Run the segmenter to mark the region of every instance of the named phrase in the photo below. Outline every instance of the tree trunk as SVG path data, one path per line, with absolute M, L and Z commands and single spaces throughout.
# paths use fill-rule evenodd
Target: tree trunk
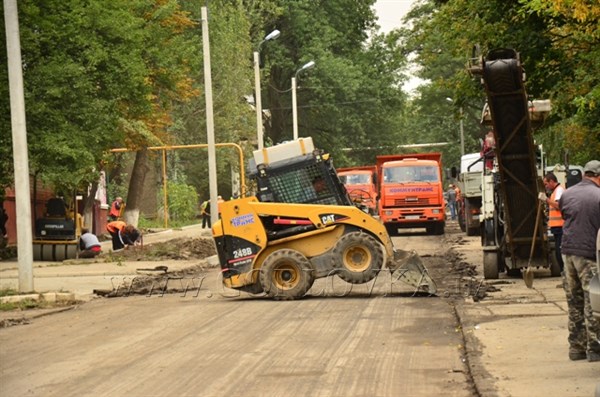
M 95 198 L 98 187 L 98 182 L 96 181 L 92 183 L 89 193 L 85 199 L 83 211 L 84 227 L 90 230 L 91 233 L 94 230 L 93 219 L 93 211 L 95 202 Z
M 149 169 L 147 159 L 148 161 L 148 153 L 146 149 L 142 149 L 136 153 L 136 156 L 131 176 L 127 198 L 124 217 L 124 221 L 137 227 L 139 221 L 140 203 L 143 197 L 143 189 L 146 175 Z

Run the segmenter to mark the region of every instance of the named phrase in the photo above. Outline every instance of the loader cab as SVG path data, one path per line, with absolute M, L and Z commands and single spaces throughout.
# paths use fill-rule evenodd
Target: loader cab
M 269 202 L 311 204 L 354 205 L 338 177 L 328 154 L 315 150 L 314 152 L 304 155 L 268 164 L 259 164 L 255 170 L 251 170 L 250 178 L 256 180 L 257 190 L 256 198 L 261 202 Z

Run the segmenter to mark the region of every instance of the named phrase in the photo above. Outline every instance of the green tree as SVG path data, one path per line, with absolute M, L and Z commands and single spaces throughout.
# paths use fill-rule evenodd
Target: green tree
M 333 0 L 325 2 L 306 1 L 286 2 L 282 13 L 272 25 L 282 31 L 281 37 L 264 48 L 265 64 L 265 108 L 269 109 L 271 117 L 270 122 L 266 127 L 266 135 L 273 144 L 292 139 L 291 79 L 302 65 L 311 60 L 315 61 L 316 67 L 299 75 L 297 95 L 300 136 L 312 136 L 319 147 L 325 148 L 336 155 L 341 164 L 375 161 L 372 153 L 362 156 L 356 151 L 350 157 L 340 149 L 377 146 L 394 141 L 399 123 L 399 116 L 406 97 L 400 88 L 404 77 L 401 73 L 405 60 L 393 38 L 376 34 L 372 0 L 357 1 Z
M 582 162 L 599 157 L 600 149 L 599 137 L 600 133 L 597 106 L 599 65 L 598 40 L 599 7 L 584 1 L 506 1 L 460 0 L 438 1 L 421 1 L 407 16 L 413 27 L 399 32 L 407 53 L 413 53 L 420 68 L 420 77 L 430 80 L 430 85 L 422 90 L 440 91 L 439 102 L 447 96 L 457 99 L 457 105 L 469 109 L 477 109 L 484 94 L 478 81 L 467 74 L 465 66 L 475 44 L 479 44 L 484 55 L 491 49 L 503 47 L 513 48 L 520 52 L 521 60 L 527 72 L 526 86 L 529 95 L 536 99 L 550 98 L 553 103 L 552 117 L 543 129 L 536 133 L 536 141 L 544 144 L 551 162 L 559 162 L 565 149 L 574 154 L 572 162 Z M 473 141 L 472 133 L 480 134 L 471 128 L 467 141 Z

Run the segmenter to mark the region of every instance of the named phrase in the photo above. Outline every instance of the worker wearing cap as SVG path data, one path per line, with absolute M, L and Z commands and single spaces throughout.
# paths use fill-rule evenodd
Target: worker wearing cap
M 600 361 L 600 321 L 593 316 L 590 302 L 589 289 L 590 281 L 596 273 L 596 237 L 600 228 L 600 161 L 593 160 L 584 165 L 584 175 L 582 181 L 576 185 L 564 191 L 559 202 L 559 208 L 564 219 L 562 244 L 561 248 L 563 257 L 568 309 L 569 349 L 569 359 L 574 360 L 581 360 L 586 359 L 591 362 Z

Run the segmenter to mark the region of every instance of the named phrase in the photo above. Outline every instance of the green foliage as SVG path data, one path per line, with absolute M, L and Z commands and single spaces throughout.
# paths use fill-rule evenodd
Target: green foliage
M 428 106 L 423 108 L 419 118 L 425 118 L 432 109 L 441 108 L 445 97 L 455 98 L 455 108 L 462 106 L 465 111 L 465 126 L 468 153 L 483 133 L 475 126 L 466 123 L 477 123 L 476 111 L 480 109 L 484 92 L 478 80 L 468 75 L 465 66 L 474 45 L 479 44 L 483 55 L 493 48 L 513 48 L 518 51 L 527 74 L 526 87 L 529 95 L 536 99 L 551 99 L 553 108 L 551 118 L 543 129 L 536 132 L 536 141 L 544 144 L 551 163 L 561 162 L 563 153 L 571 153 L 571 163 L 582 164 L 592 158 L 600 158 L 600 113 L 597 109 L 599 101 L 600 52 L 598 26 L 600 15 L 600 6 L 579 0 L 525 0 L 515 1 L 493 0 L 451 0 L 442 2 L 429 0 L 421 2 L 408 16 L 413 28 L 400 31 L 401 41 L 407 52 L 415 54 L 420 77 L 430 80 L 430 85 L 421 88 L 421 97 L 415 100 L 421 103 L 437 93 L 437 105 L 430 101 Z M 431 132 L 441 138 L 445 128 L 440 125 Z
M 198 211 L 199 203 L 198 195 L 194 187 L 181 182 L 169 181 L 167 184 L 167 201 L 169 218 L 173 220 L 185 220 L 194 219 Z M 161 187 L 158 198 L 158 202 L 164 202 L 164 191 Z M 164 210 L 161 207 L 157 213 L 162 214 Z
M 517 48 L 527 72 L 527 92 L 537 99 L 550 98 L 553 102 L 553 116 L 535 138 L 545 146 L 551 163 L 560 161 L 564 152 L 570 152 L 572 164 L 600 157 L 600 80 L 599 6 L 583 0 L 421 0 L 409 15 L 410 27 L 382 35 L 375 30 L 376 19 L 372 7 L 376 0 L 211 0 L 209 14 L 215 135 L 217 143 L 240 143 L 247 160 L 256 146 L 255 110 L 246 100 L 254 91 L 252 55 L 266 35 L 277 27 L 282 36 L 260 46 L 263 108 L 268 115 L 265 130 L 266 142 L 278 143 L 292 138 L 291 78 L 297 76 L 299 136 L 312 136 L 317 146 L 333 153 L 337 166 L 372 164 L 376 155 L 408 151 L 397 145 L 448 142 L 447 146 L 430 149 L 443 151 L 445 165 L 458 162 L 460 108 L 463 112 L 466 152 L 479 151 L 479 117 L 484 95 L 481 85 L 466 72 L 465 65 L 476 43 L 484 53 L 495 47 Z M 190 0 L 116 0 L 108 2 L 95 0 L 23 0 L 18 3 L 24 71 L 30 169 L 45 182 L 65 191 L 84 186 L 97 177 L 97 169 L 112 171 L 109 197 L 126 196 L 125 176 L 118 176 L 118 156 L 106 155 L 109 148 L 126 146 L 137 149 L 153 145 L 206 143 L 206 115 L 200 3 Z M 191 149 L 170 156 L 169 180 L 184 180 L 208 199 L 207 149 Z M 8 84 L 0 84 L 0 188 L 12 183 L 12 154 Z M 230 148 L 217 149 L 218 190 L 225 198 L 231 195 L 231 173 L 240 169 L 237 151 Z M 421 77 L 430 81 L 411 99 L 400 89 L 406 78 L 409 57 L 414 57 Z M 188 204 L 168 203 L 172 219 L 189 216 Z M 4 19 L 0 19 L 0 52 L 6 53 Z M 317 67 L 296 74 L 298 68 L 313 59 Z M 9 81 L 5 63 L 0 64 L 0 81 Z M 192 195 L 182 188 L 181 197 Z

